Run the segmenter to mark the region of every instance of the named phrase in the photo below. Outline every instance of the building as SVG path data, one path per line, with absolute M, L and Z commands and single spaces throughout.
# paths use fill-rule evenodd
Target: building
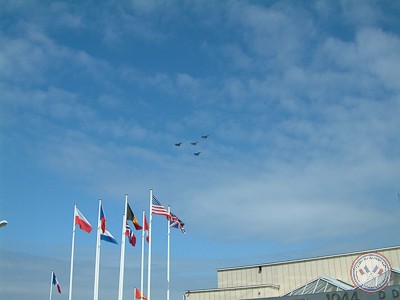
M 400 246 L 391 247 L 350 253 L 281 262 L 248 266 L 217 269 L 218 287 L 214 289 L 194 290 L 185 291 L 184 297 L 188 300 L 221 300 L 278 298 L 287 300 L 292 299 L 312 299 L 303 295 L 311 295 L 322 294 L 326 296 L 320 298 L 326 300 L 342 300 L 348 296 L 346 300 L 354 300 L 345 293 L 356 290 L 351 274 L 351 270 L 355 261 L 366 254 L 370 255 L 375 254 L 385 257 L 390 264 L 389 274 L 391 273 L 388 285 L 396 288 L 400 283 Z M 338 299 L 331 299 L 327 293 L 336 293 Z M 391 298 L 396 298 L 397 288 Z M 400 292 L 397 299 L 400 300 Z M 355 300 L 360 300 L 357 296 Z

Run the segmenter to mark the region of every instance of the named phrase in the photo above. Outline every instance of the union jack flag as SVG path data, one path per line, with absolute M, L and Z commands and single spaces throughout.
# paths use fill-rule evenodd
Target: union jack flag
M 185 223 L 181 220 L 174 214 L 171 211 L 170 216 L 170 227 L 181 229 L 182 233 L 186 234 L 186 232 L 184 228 Z

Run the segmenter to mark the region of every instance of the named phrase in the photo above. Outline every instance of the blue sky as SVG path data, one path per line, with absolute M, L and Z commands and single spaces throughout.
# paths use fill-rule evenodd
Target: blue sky
M 180 299 L 183 291 L 217 287 L 216 268 L 264 263 L 399 245 L 400 138 L 400 3 L 396 1 L 32 1 L 5 1 L 0 3 L 0 140 L 1 146 L 0 219 L 8 219 L 8 226 L 0 229 L 0 297 L 8 300 L 48 298 L 51 269 L 55 270 L 63 291 L 56 299 L 68 299 L 69 270 L 74 202 L 92 224 L 96 224 L 98 200 L 102 196 L 109 229 L 119 241 L 125 192 L 135 214 L 147 211 L 150 187 L 161 203 L 172 206 L 172 211 L 186 222 L 187 236 L 174 230 L 171 243 L 171 299 Z M 90 299 L 93 294 L 95 235 L 77 231 L 75 245 L 74 299 Z M 166 225 L 163 217 L 155 216 L 153 226 L 153 298 L 165 297 L 166 259 Z M 117 298 L 120 247 L 103 243 L 100 273 L 100 299 Z M 131 299 L 134 287 L 139 286 L 140 248 L 126 247 L 125 299 Z

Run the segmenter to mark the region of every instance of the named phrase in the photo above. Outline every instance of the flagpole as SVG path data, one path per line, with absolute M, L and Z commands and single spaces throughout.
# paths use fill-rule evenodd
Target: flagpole
M 94 300 L 98 300 L 99 284 L 99 274 L 100 254 L 100 223 L 101 225 L 100 217 L 101 203 L 102 201 L 100 197 L 99 201 L 98 220 L 97 233 L 96 252 L 95 269 L 94 288 Z
M 54 271 L 52 270 L 51 274 L 50 287 L 50 298 L 49 299 L 51 300 L 52 298 L 52 288 L 53 284 L 52 283 L 53 279 L 53 275 Z
M 151 253 L 152 237 L 152 233 L 151 235 L 152 229 L 152 189 L 150 189 L 150 204 L 149 227 L 149 236 L 148 255 L 148 283 L 147 281 L 148 286 L 147 295 L 147 299 L 150 300 L 151 298 Z
M 123 296 L 123 292 L 124 274 L 124 269 L 125 249 L 125 236 L 127 217 L 126 218 L 127 212 L 128 198 L 128 194 L 126 194 L 125 197 L 125 208 L 123 216 L 122 229 L 121 251 L 120 262 L 120 268 L 119 283 L 119 287 L 118 300 L 122 300 Z
M 145 212 L 143 209 L 142 214 L 143 223 L 142 221 L 143 226 L 142 233 L 142 247 L 141 252 L 142 250 L 141 257 L 141 282 L 140 289 L 141 293 L 143 293 L 144 281 L 144 247 L 145 229 Z
M 72 239 L 72 243 L 71 256 L 70 273 L 69 296 L 69 300 L 72 300 L 72 283 L 73 275 L 74 257 L 74 249 L 75 231 L 76 223 L 75 219 L 76 213 L 76 204 L 74 204 L 74 215 L 73 222 Z
M 170 224 L 170 218 L 167 218 L 168 231 L 167 238 L 167 300 L 169 300 L 170 292 L 170 235 L 171 231 Z M 170 209 L 170 205 L 168 205 L 168 215 L 170 216 L 171 211 Z

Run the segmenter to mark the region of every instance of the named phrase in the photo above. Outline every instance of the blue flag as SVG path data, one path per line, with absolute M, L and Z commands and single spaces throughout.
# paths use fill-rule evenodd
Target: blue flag
M 105 232 L 100 234 L 102 235 L 100 236 L 101 240 L 102 240 L 112 243 L 118 244 L 118 242 L 116 240 L 108 230 L 105 230 Z

